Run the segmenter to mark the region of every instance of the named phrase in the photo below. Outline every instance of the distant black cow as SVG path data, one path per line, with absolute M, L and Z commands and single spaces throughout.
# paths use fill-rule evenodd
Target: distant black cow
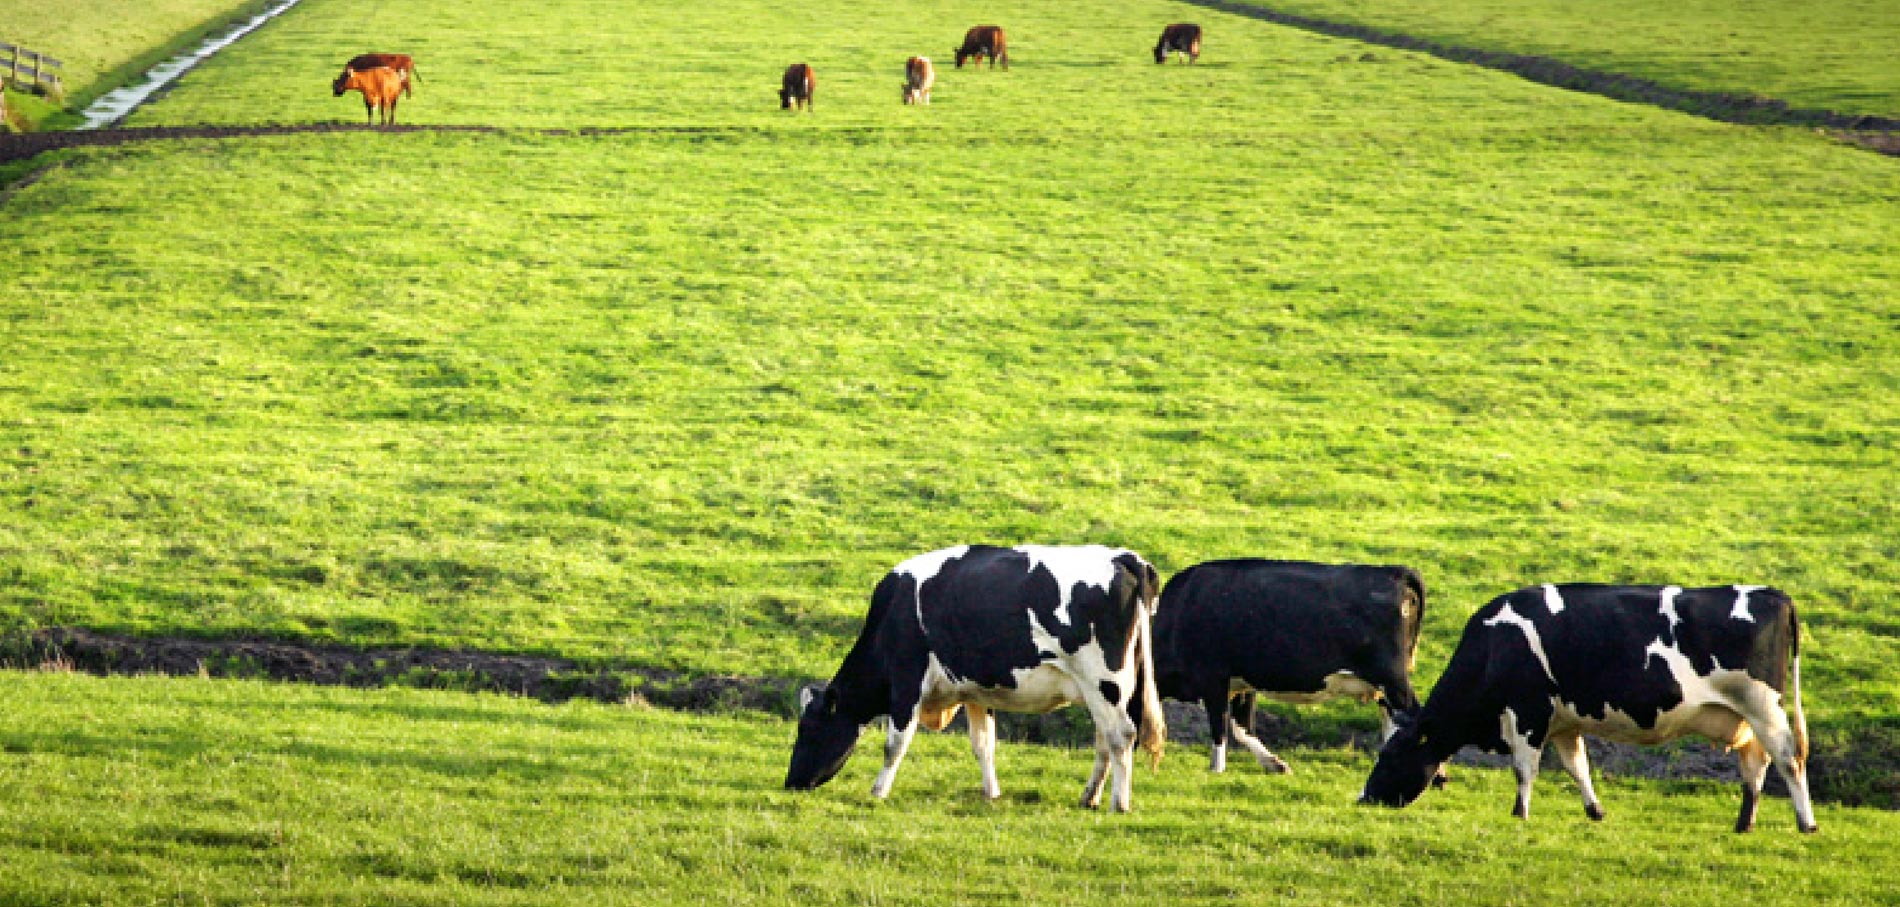
M 1000 62 L 1006 71 L 1009 67 L 1009 59 L 1006 34 L 1001 27 L 992 25 L 979 25 L 971 28 L 967 31 L 962 43 L 955 51 L 955 66 L 960 69 L 968 58 L 980 64 L 986 56 L 992 69 Z
M 1674 586 L 1543 585 L 1499 596 L 1472 616 L 1445 672 L 1415 721 L 1407 721 L 1385 745 L 1361 795 L 1362 801 L 1402 807 L 1418 797 L 1435 768 L 1465 745 L 1511 754 L 1519 783 L 1513 814 L 1527 819 L 1532 785 L 1544 745 L 1553 743 L 1565 768 L 1577 780 L 1589 818 L 1604 816 L 1591 784 L 1582 736 L 1586 734 L 1629 743 L 1654 744 L 1696 733 L 1739 751 L 1744 797 L 1736 831 L 1747 831 L 1754 823 L 1762 781 L 1772 760 L 1789 786 L 1800 830 L 1816 830 L 1805 774 L 1808 740 L 1800 699 L 1798 622 L 1790 598 L 1762 585 L 1685 589 Z
M 1387 736 L 1395 726 L 1390 715 L 1419 706 L 1409 679 L 1425 605 L 1425 589 L 1418 572 L 1403 566 L 1363 566 L 1246 559 L 1201 563 L 1174 576 L 1163 591 L 1155 620 L 1157 678 L 1161 696 L 1205 705 L 1212 735 L 1211 770 L 1224 771 L 1228 733 L 1270 771 L 1287 772 L 1287 765 L 1249 733 L 1256 692 L 1279 701 L 1310 704 L 1342 695 L 1381 700 Z
M 812 790 L 835 776 L 853 751 L 862 727 L 880 715 L 890 717 L 883 767 L 872 787 L 873 797 L 885 797 L 918 725 L 940 731 L 962 706 L 968 708 L 971 745 L 981 768 L 983 795 L 991 800 L 1001 795 L 994 768 L 995 729 L 990 710 L 1046 712 L 1070 703 L 1085 703 L 1096 726 L 1096 762 L 1081 803 L 1097 806 L 1106 770 L 1113 768 L 1111 803 L 1116 811 L 1129 810 L 1132 751 L 1137 743 L 1158 760 L 1166 733 L 1153 683 L 1150 619 L 1158 583 L 1153 567 L 1133 552 L 1102 547 L 960 546 L 920 555 L 898 565 L 877 585 L 863 630 L 829 685 L 819 694 L 803 690 L 797 737 L 785 787 Z
M 805 63 L 795 63 L 787 67 L 782 76 L 782 84 L 779 93 L 781 101 L 781 109 L 796 109 L 802 106 L 807 112 L 811 109 L 815 86 L 815 73 L 811 66 Z
M 1154 57 L 1157 64 L 1165 63 L 1169 54 L 1177 52 L 1186 56 L 1189 63 L 1197 62 L 1201 47 L 1202 31 L 1200 25 L 1189 23 L 1179 23 L 1166 26 L 1154 50 Z

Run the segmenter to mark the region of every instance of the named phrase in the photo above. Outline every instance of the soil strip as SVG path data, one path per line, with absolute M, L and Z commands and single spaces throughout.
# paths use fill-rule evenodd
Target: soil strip
M 124 636 L 61 626 L 14 637 L 0 647 L 0 667 L 81 671 L 98 676 L 151 674 L 215 678 L 250 678 L 363 688 L 398 686 L 521 695 L 552 703 L 578 698 L 613 703 L 633 702 L 698 713 L 760 712 L 783 718 L 795 717 L 800 678 L 731 675 L 697 676 L 684 672 L 622 665 L 592 665 L 555 657 L 415 648 L 356 649 L 252 638 L 222 639 Z M 1858 740 L 1820 734 L 1809 766 L 1816 799 L 1900 809 L 1900 737 L 1874 729 Z M 1740 781 L 1734 756 L 1693 740 L 1662 747 L 1638 747 L 1592 740 L 1587 741 L 1594 769 L 1602 776 Z M 1271 747 L 1378 749 L 1378 733 L 1288 717 L 1263 709 L 1256 713 L 1255 730 Z M 1076 747 L 1092 746 L 1093 729 L 1085 710 L 1064 709 L 1044 715 L 997 714 L 999 733 L 1008 740 Z M 1200 706 L 1169 701 L 1166 714 L 1172 742 L 1203 745 L 1209 741 L 1207 716 Z M 1509 766 L 1508 759 L 1467 750 L 1454 761 L 1462 765 Z M 1770 791 L 1778 790 L 1779 780 L 1771 772 Z

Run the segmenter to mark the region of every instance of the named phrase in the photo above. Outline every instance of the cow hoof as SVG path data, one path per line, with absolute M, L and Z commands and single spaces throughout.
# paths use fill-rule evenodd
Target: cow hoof
M 1818 832 L 1818 824 L 1810 824 L 1800 828 L 1801 833 L 1806 834 L 1814 834 Z
M 1585 806 L 1586 815 L 1593 821 L 1601 821 L 1605 818 L 1605 813 L 1601 806 L 1596 804 L 1589 804 Z
M 1747 833 L 1751 831 L 1753 827 L 1753 821 L 1738 821 L 1735 826 L 1734 831 L 1739 834 L 1742 833 Z
M 1275 774 L 1290 774 L 1292 771 L 1291 767 L 1285 762 L 1277 757 L 1260 760 L 1260 764 L 1267 772 Z

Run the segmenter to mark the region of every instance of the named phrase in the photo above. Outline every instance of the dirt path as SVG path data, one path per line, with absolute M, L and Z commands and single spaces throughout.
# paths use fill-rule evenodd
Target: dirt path
M 191 677 L 245 678 L 370 688 L 392 685 L 522 695 L 553 703 L 578 698 L 614 703 L 635 700 L 670 709 L 706 713 L 756 711 L 790 719 L 794 715 L 799 679 L 786 677 L 692 676 L 681 672 L 625 666 L 601 667 L 559 658 L 411 648 L 356 649 L 257 639 L 206 639 L 120 636 L 67 627 L 47 629 L 8 641 L 0 650 L 0 667 L 79 671 L 100 676 L 154 674 Z M 1819 739 L 1809 768 L 1818 800 L 1900 809 L 1900 788 L 1882 789 L 1877 779 L 1900 777 L 1900 742 L 1872 736 L 1862 740 Z M 1603 776 L 1739 781 L 1734 758 L 1710 745 L 1692 741 L 1657 749 L 1591 741 L 1588 750 L 1595 770 Z M 1254 722 L 1261 738 L 1275 748 L 1348 746 L 1366 752 L 1377 747 L 1376 733 L 1284 717 L 1262 709 Z M 1093 732 L 1085 713 L 1069 708 L 1045 715 L 998 714 L 998 728 L 1005 740 L 1089 747 Z M 1187 745 L 1208 742 L 1207 716 L 1201 706 L 1167 702 L 1170 740 Z M 1508 766 L 1506 758 L 1468 752 L 1456 760 L 1463 765 Z M 1254 771 L 1244 758 L 1234 764 L 1237 771 Z M 1770 791 L 1780 783 L 1771 773 Z

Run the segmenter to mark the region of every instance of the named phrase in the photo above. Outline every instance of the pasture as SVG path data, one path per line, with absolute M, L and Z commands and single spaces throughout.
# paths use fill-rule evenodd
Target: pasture
M 922 735 L 889 801 L 866 797 L 873 756 L 863 753 L 832 786 L 809 796 L 779 791 L 790 728 L 756 716 L 705 716 L 579 703 L 554 708 L 500 697 L 394 690 L 370 692 L 239 682 L 0 674 L 0 693 L 20 705 L 0 711 L 1 897 L 11 903 L 575 904 L 727 903 L 738 904 L 1115 904 L 1264 902 L 1518 905 L 1587 897 L 1668 905 L 1724 905 L 1758 899 L 1820 905 L 1884 904 L 1900 893 L 1885 858 L 1900 830 L 1900 813 L 1823 806 L 1819 836 L 1797 836 L 1785 800 L 1765 804 L 1762 826 L 1747 837 L 1730 834 L 1736 792 L 1710 783 L 1601 782 L 1609 817 L 1599 825 L 1583 818 L 1568 780 L 1545 782 L 1528 825 L 1509 818 L 1509 773 L 1471 771 L 1404 812 L 1352 805 L 1369 760 L 1347 750 L 1306 752 L 1296 774 L 1268 779 L 1248 770 L 1215 777 L 1181 752 L 1137 777 L 1133 815 L 1081 812 L 1073 804 L 1091 754 L 1052 747 L 1006 745 L 998 752 L 1004 799 L 981 801 L 966 744 L 954 735 Z
M 1899 584 L 1900 334 L 1891 302 L 1900 267 L 1896 162 L 1798 131 L 1724 126 L 1172 3 L 955 3 L 895 17 L 886 4 L 441 3 L 376 7 L 307 0 L 133 115 L 133 125 L 358 122 L 361 102 L 328 91 L 340 62 L 367 49 L 414 53 L 423 78 L 401 121 L 501 128 L 493 132 L 302 135 L 145 143 L 70 152 L 0 205 L 9 288 L 0 309 L 0 631 L 68 625 L 147 635 L 261 636 L 312 643 L 461 647 L 710 674 L 824 677 L 849 643 L 880 572 L 911 553 L 964 541 L 1120 544 L 1169 573 L 1205 558 L 1245 555 L 1410 563 L 1431 589 L 1419 669 L 1427 689 L 1470 612 L 1493 594 L 1543 580 L 1770 582 L 1792 593 L 1802 616 L 1804 698 L 1819 750 L 1900 749 Z M 1782 799 L 1751 838 L 1728 835 L 1737 793 L 1717 784 L 1605 783 L 1610 825 L 1586 825 L 1566 781 L 1546 780 L 1530 826 L 1508 821 L 1508 773 L 1475 769 L 1401 814 L 1349 807 L 1370 760 L 1349 750 L 1283 750 L 1300 775 L 1202 774 L 1203 753 L 1178 748 L 1158 775 L 1137 777 L 1132 819 L 1078 813 L 1083 754 L 1005 745 L 1002 805 L 983 807 L 961 738 L 924 735 L 887 805 L 867 802 L 868 755 L 816 796 L 779 794 L 789 723 L 432 694 L 9 674 L 0 777 L 25 821 L 0 826 L 0 899 L 150 901 L 191 893 L 332 903 L 723 898 L 735 901 L 1120 900 L 1320 891 L 1325 901 L 1528 903 L 1573 890 L 1580 855 L 1605 878 L 1604 897 L 1645 897 L 1671 866 L 1696 867 L 1661 903 L 1725 903 L 1768 886 L 1825 904 L 1892 896 L 1872 849 L 1895 831 L 1893 814 L 1824 804 L 1820 840 L 1797 841 Z M 1009 27 L 1012 72 L 952 70 L 947 51 L 977 21 Z M 1148 53 L 1161 24 L 1185 19 L 1209 30 L 1199 65 L 1155 67 Z M 777 110 L 778 73 L 800 59 L 818 70 L 815 113 Z M 902 63 L 913 52 L 939 63 L 931 107 L 899 104 Z M 1893 763 L 1874 763 L 1840 789 L 1878 803 Z M 1310 720 L 1370 728 L 1370 709 L 1332 709 Z M 662 55 L 642 43 L 659 28 L 698 36 Z
M 1890 4 L 1865 0 L 1824 0 L 1798 3 L 1685 0 L 1663 4 L 1626 0 L 1580 4 L 1549 0 L 1411 0 L 1373 4 L 1342 0 L 1259 0 L 1256 6 L 1329 20 L 1358 24 L 1462 46 L 1546 56 L 1595 70 L 1640 76 L 1674 88 L 1778 98 L 1795 107 L 1832 110 L 1850 114 L 1900 116 L 1900 75 L 1891 64 L 1891 49 L 1900 37 L 1900 11 Z

